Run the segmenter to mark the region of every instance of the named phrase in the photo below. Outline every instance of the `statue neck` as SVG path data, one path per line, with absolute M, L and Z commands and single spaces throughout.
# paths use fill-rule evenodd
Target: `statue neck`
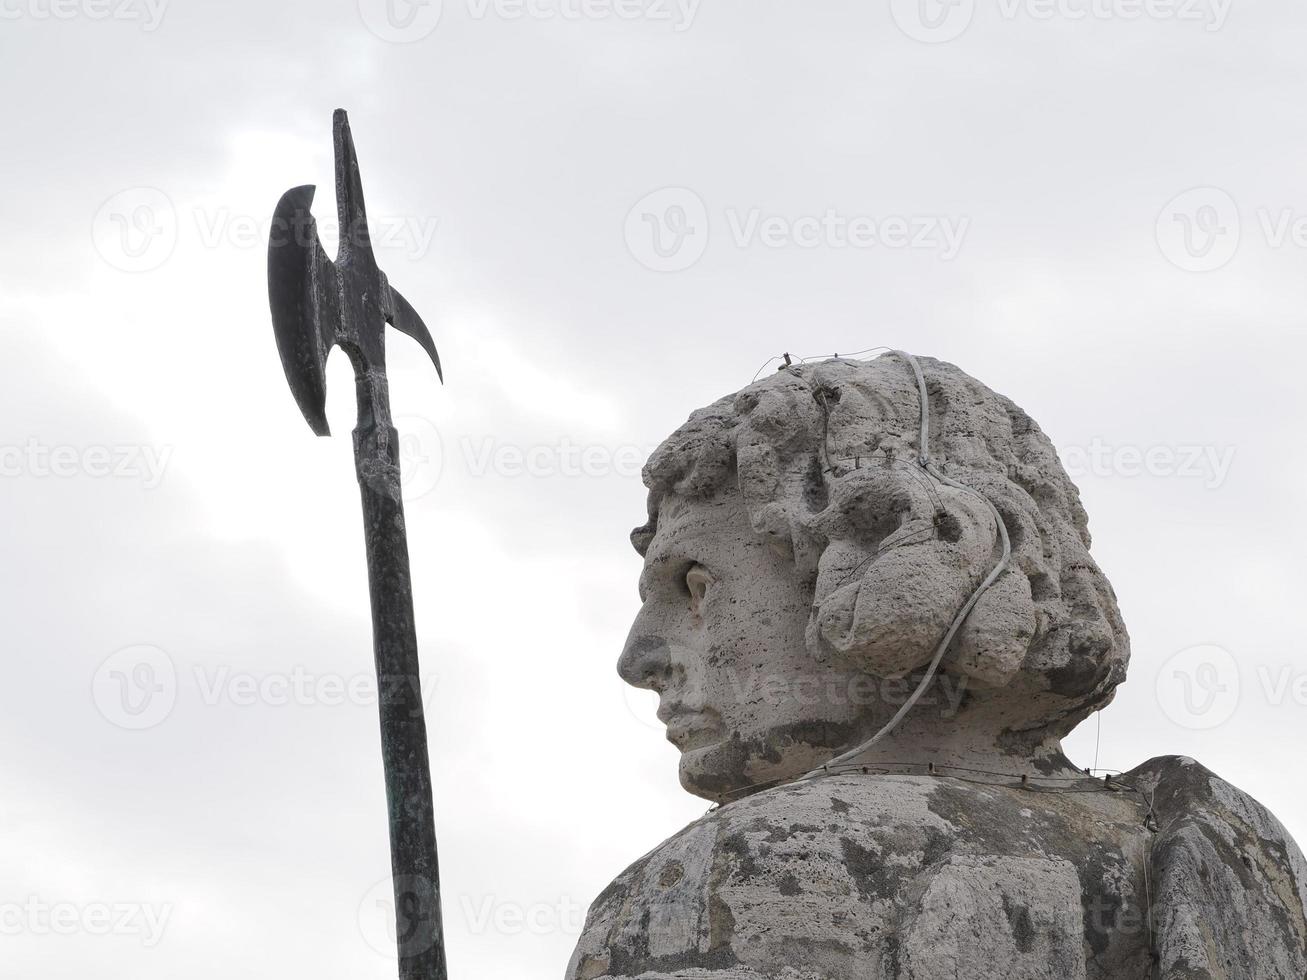
M 974 770 L 977 775 L 1073 777 L 1084 774 L 1066 758 L 1056 737 L 1022 737 L 996 730 L 967 717 L 943 719 L 933 714 L 904 718 L 896 729 L 865 751 L 851 758 L 844 766 L 881 768 L 885 770 L 926 771 L 933 765 L 937 771 L 947 775 L 947 770 Z M 868 731 L 865 736 L 869 738 L 876 732 Z

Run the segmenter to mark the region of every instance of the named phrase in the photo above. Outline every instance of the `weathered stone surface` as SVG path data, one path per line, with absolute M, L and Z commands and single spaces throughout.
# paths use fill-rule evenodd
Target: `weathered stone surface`
M 841 775 L 788 784 L 713 811 L 634 864 L 595 901 L 568 978 L 632 977 L 867 978 L 1150 978 L 1154 948 L 1167 978 L 1295 978 L 1307 976 L 1302 857 L 1281 827 L 1257 803 L 1189 760 L 1159 759 L 1121 779 L 1155 794 L 1160 827 L 1156 833 L 1145 825 L 1148 796 L 1086 780 L 1072 792 L 1049 793 L 928 776 Z M 1155 919 L 1145 917 L 1151 896 Z
M 1173 757 L 1150 761 L 1129 775 L 1154 804 L 1158 828 L 1151 867 L 1160 975 L 1174 980 L 1307 977 L 1307 927 L 1302 914 L 1307 904 L 1307 862 L 1281 824 L 1262 806 L 1191 759 Z
M 1101 980 L 1301 980 L 1307 976 L 1306 868 L 1297 847 L 1264 808 L 1188 759 L 1157 759 L 1107 786 L 1078 772 L 1060 752 L 1061 736 L 1108 700 L 1124 676 L 1130 645 L 1110 585 L 1090 557 L 1085 512 L 1048 439 L 1022 410 L 948 364 L 925 360 L 935 465 L 995 503 L 1012 537 L 1012 566 L 975 606 L 926 693 L 892 733 L 843 769 L 806 777 L 837 754 L 861 745 L 903 705 L 952 618 L 998 559 L 998 528 L 983 500 L 930 479 L 916 463 L 919 402 L 911 370 L 895 355 L 869 363 L 833 361 L 790 369 L 695 413 L 649 460 L 650 521 L 632 535 L 644 558 L 640 610 L 618 668 L 627 682 L 656 691 L 686 789 L 722 805 L 633 864 L 596 900 L 567 975 L 570 980 L 924 980 L 928 978 Z
M 785 967 L 805 968 L 822 977 L 1028 977 L 1145 976 L 1146 942 L 1140 931 L 1144 898 L 1142 863 L 1149 836 L 1138 800 L 1110 792 L 1046 798 L 1024 791 L 926 776 L 864 776 L 859 773 L 792 783 L 713 811 L 627 870 L 594 904 L 571 977 L 640 976 L 653 971 L 678 976 L 691 969 L 750 969 L 760 976 L 779 976 Z M 1102 968 L 1087 975 L 1087 957 L 1092 951 Z

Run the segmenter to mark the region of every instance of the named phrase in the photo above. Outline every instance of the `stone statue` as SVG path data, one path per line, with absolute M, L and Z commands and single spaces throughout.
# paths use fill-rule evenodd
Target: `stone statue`
M 718 806 L 628 868 L 594 901 L 568 979 L 715 980 L 1034 980 L 1303 980 L 1307 975 L 1307 864 L 1284 828 L 1260 805 L 1189 758 L 1158 758 L 1116 778 L 1094 778 L 1070 764 L 1059 743 L 1078 723 L 1107 704 L 1125 675 L 1130 646 L 1111 586 L 1090 556 L 1086 515 L 1050 441 L 1024 411 L 951 365 L 922 357 L 930 429 L 927 449 L 945 483 L 919 464 L 921 399 L 911 357 L 892 353 L 870 362 L 839 360 L 792 366 L 692 414 L 648 462 L 649 520 L 631 536 L 644 561 L 640 610 L 618 667 L 624 681 L 659 693 L 658 715 L 681 754 L 681 783 Z M 1004 530 L 1010 538 L 1011 561 L 966 615 L 933 677 L 927 669 L 955 617 L 995 565 Z M 880 732 L 924 681 L 923 693 L 894 727 L 850 760 L 830 763 Z

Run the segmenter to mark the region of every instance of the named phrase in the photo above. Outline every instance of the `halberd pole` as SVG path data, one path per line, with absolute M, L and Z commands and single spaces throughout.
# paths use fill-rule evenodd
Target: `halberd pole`
M 353 435 L 357 476 L 361 493 L 370 591 L 375 663 L 379 684 L 383 760 L 388 804 L 400 980 L 446 980 L 434 812 L 401 485 L 398 433 L 392 424 L 385 359 L 385 327 L 388 323 L 417 340 L 428 353 L 443 381 L 440 360 L 426 324 L 379 270 L 371 247 L 358 164 L 345 111 L 337 109 L 334 119 L 336 190 L 341 242 L 334 262 L 324 253 L 310 208 L 315 188 L 307 185 L 289 190 L 277 205 L 269 248 L 269 297 L 277 343 L 290 389 L 313 432 L 329 435 L 325 411 L 325 363 L 332 347 L 338 346 L 349 355 L 356 375 L 358 423 Z

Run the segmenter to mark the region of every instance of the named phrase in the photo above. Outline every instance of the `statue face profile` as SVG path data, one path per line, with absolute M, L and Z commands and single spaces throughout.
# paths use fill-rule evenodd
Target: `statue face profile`
M 867 362 L 833 360 L 789 368 L 697 412 L 655 452 L 645 469 L 650 521 L 631 536 L 645 560 L 640 582 L 642 605 L 618 665 L 625 682 L 656 691 L 668 738 L 681 750 L 681 783 L 692 793 L 720 802 L 799 776 L 868 738 L 894 714 L 930 659 L 953 618 L 995 563 L 1000 531 L 982 496 L 996 506 L 1012 538 L 1012 565 L 980 599 L 950 646 L 930 696 L 912 709 L 884 750 L 887 761 L 1010 759 L 1051 769 L 1065 765 L 1058 742 L 1080 720 L 1107 703 L 1125 671 L 1129 644 L 1110 586 L 1089 556 L 1085 514 L 1049 440 L 1021 409 L 949 364 L 922 358 L 930 404 L 932 459 L 974 494 L 931 480 L 916 462 L 921 400 L 910 367 L 896 355 Z
M 784 777 L 822 763 L 858 733 L 861 710 L 851 704 L 856 681 L 852 674 L 825 667 L 817 678 L 805 647 L 804 628 L 812 601 L 811 591 L 794 573 L 793 565 L 752 531 L 739 488 L 728 486 L 702 501 L 672 494 L 661 502 L 659 528 L 649 548 L 640 582 L 642 606 L 618 666 L 626 682 L 659 693 L 658 717 L 667 727 L 667 737 L 681 750 L 681 782 L 691 793 L 722 800 L 754 783 Z

